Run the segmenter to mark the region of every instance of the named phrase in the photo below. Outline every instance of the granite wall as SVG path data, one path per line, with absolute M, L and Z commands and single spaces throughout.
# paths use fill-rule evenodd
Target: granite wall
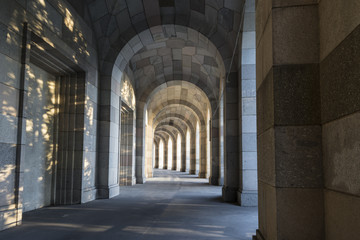
M 23 1 L 3 0 L 0 12 L 0 124 L 1 129 L 0 144 L 0 153 L 1 157 L 0 166 L 0 229 L 4 229 L 21 223 L 22 212 L 54 203 L 53 193 L 60 190 L 55 183 L 52 164 L 57 156 L 55 144 L 61 138 L 55 130 L 57 115 L 57 101 L 54 96 L 59 90 L 59 86 L 55 82 L 59 75 L 69 76 L 69 72 L 82 74 L 82 85 L 75 91 L 79 92 L 81 87 L 82 96 L 76 95 L 74 91 L 72 96 L 78 96 L 78 110 L 72 117 L 76 116 L 78 130 L 74 125 L 73 132 L 78 144 L 71 143 L 72 147 L 77 146 L 76 155 L 81 167 L 77 177 L 80 181 L 77 187 L 79 193 L 78 201 L 85 202 L 95 199 L 96 134 L 97 102 L 97 54 L 91 29 L 84 20 L 78 17 L 76 12 L 66 1 Z M 71 114 L 65 118 L 71 122 Z
M 277 1 L 258 1 L 256 9 L 257 23 L 257 92 L 259 171 L 259 229 L 256 239 L 350 239 L 359 237 L 358 223 L 360 216 L 356 209 L 360 208 L 358 179 L 359 167 L 359 134 L 357 130 L 359 119 L 359 45 L 360 3 L 355 0 L 344 2 L 307 0 L 291 1 Z

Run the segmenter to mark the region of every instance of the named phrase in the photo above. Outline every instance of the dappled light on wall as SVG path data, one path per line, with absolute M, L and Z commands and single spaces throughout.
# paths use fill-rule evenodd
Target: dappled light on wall
M 136 100 L 135 99 L 135 94 L 132 85 L 131 85 L 129 77 L 125 73 L 122 75 L 121 86 L 121 95 L 122 99 L 130 108 L 135 109 Z
M 64 23 L 67 28 L 72 32 L 73 32 L 74 28 L 74 21 L 72 15 L 68 9 L 65 9 L 65 14 Z

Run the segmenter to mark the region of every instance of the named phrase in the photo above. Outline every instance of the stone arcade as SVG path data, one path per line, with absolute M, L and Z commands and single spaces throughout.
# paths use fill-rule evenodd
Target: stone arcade
M 254 228 L 251 235 L 258 240 L 340 240 L 360 238 L 360 20 L 360 0 L 80 0 L 0 0 L 0 230 L 11 229 L 0 233 L 0 238 L 21 224 L 25 213 L 44 207 L 82 204 L 121 196 L 122 189 L 137 189 L 136 183 L 146 186 L 162 168 L 207 180 L 208 186 L 221 186 L 223 202 L 237 202 L 239 211 L 245 207 L 258 207 L 258 229 Z

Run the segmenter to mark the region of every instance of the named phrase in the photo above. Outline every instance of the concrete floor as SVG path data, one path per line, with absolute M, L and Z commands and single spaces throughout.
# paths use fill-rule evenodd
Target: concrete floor
M 199 179 L 184 173 L 165 170 L 155 170 L 155 178 L 149 180 L 146 184 L 129 187 L 122 187 L 120 196 L 107 200 L 97 200 L 86 204 L 78 205 L 45 208 L 25 213 L 22 225 L 5 231 L 0 232 L 0 239 L 19 239 L 54 240 L 58 239 L 77 240 L 107 239 L 158 240 L 197 239 L 195 240 L 225 239 L 250 240 L 258 225 L 257 220 L 257 208 L 244 208 L 233 204 L 223 203 L 221 199 L 221 187 L 208 185 L 205 179 Z

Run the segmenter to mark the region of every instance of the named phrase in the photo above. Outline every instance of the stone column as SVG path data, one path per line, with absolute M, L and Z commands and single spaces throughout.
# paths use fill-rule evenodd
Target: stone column
M 281 1 L 259 0 L 256 5 L 257 55 L 256 59 L 257 97 L 257 114 L 259 205 L 259 230 L 256 238 L 265 240 L 284 239 L 300 240 L 307 239 L 324 239 L 324 213 L 321 130 L 320 120 L 319 59 L 319 40 L 318 5 L 302 0 L 294 2 L 288 1 Z
M 200 165 L 199 174 L 199 178 L 206 178 L 206 127 L 205 123 L 201 123 L 200 140 L 200 162 L 199 167 Z
M 229 76 L 226 83 L 226 93 L 224 94 L 225 102 L 225 132 L 224 136 L 225 140 L 225 146 L 224 173 L 224 185 L 222 191 L 222 196 L 224 201 L 229 202 L 235 202 L 237 199 L 237 194 L 239 182 L 239 142 L 239 128 L 238 85 L 238 80 L 237 73 L 233 71 Z
M 183 172 L 187 171 L 186 170 L 186 133 L 183 137 L 182 135 L 181 142 L 181 167 L 180 171 Z
M 119 184 L 118 180 L 119 168 L 119 147 L 118 143 L 119 139 L 120 109 L 120 95 L 115 93 L 111 89 L 111 85 L 119 84 L 119 80 L 112 79 L 110 73 L 100 74 L 100 88 L 101 90 L 99 100 L 99 116 L 98 123 L 99 127 L 98 142 L 97 176 L 97 198 L 110 198 L 119 194 Z
M 190 139 L 190 165 L 189 174 L 196 174 L 196 150 L 195 146 L 196 142 L 196 131 L 189 133 L 191 134 Z
M 239 49 L 241 49 L 241 53 L 239 57 L 241 59 L 240 72 L 239 76 L 241 84 L 241 88 L 239 88 L 239 100 L 242 104 L 239 111 L 241 113 L 242 145 L 241 143 L 242 150 L 240 153 L 242 161 L 240 166 L 239 187 L 237 201 L 242 206 L 258 206 L 257 179 L 257 149 L 256 126 L 256 54 L 255 15 L 255 1 L 251 0 L 247 0 L 245 4 L 244 20 L 242 28 L 243 30 L 242 41 L 239 41 Z
M 154 168 L 159 168 L 159 142 L 155 142 L 155 163 Z
M 145 172 L 145 154 L 146 156 L 145 143 L 146 139 L 145 138 L 145 133 L 146 129 L 144 125 L 144 115 L 143 117 L 144 107 L 145 103 L 137 101 L 136 104 L 136 158 L 135 156 L 136 165 L 135 169 L 136 183 L 140 183 L 141 184 L 145 182 L 146 181 Z
M 168 144 L 169 136 L 168 139 L 164 139 L 167 141 L 164 141 L 164 149 L 163 164 L 163 169 L 167 169 L 168 167 Z
M 319 5 L 320 31 L 320 68 L 321 104 L 323 160 L 324 171 L 325 233 L 327 240 L 348 239 L 354 239 L 359 238 L 360 234 L 359 224 L 360 220 L 360 214 L 354 209 L 360 209 L 360 184 L 359 177 L 360 163 L 359 159 L 360 119 L 360 100 L 359 82 L 360 70 L 359 66 L 360 58 L 359 50 L 360 36 L 360 20 L 359 16 L 360 4 L 359 0 L 349 0 L 345 1 L 320 1 Z
M 212 185 L 219 185 L 219 111 L 218 111 L 212 116 L 211 121 L 211 126 L 210 124 L 211 133 L 211 150 L 210 171 L 209 183 Z
M 176 164 L 177 158 L 177 144 L 176 137 L 174 137 L 172 147 L 172 152 L 173 156 L 172 157 L 172 166 L 171 170 L 175 170 L 176 171 L 177 162 Z
M 225 166 L 224 168 L 225 154 L 225 134 L 224 132 L 225 128 L 225 124 L 224 101 L 224 97 L 223 95 L 221 99 L 220 99 L 219 116 L 219 130 L 218 134 L 219 134 L 218 140 L 219 148 L 218 154 L 219 158 L 218 165 L 218 183 L 219 185 L 223 185 L 224 183 L 224 172 Z

